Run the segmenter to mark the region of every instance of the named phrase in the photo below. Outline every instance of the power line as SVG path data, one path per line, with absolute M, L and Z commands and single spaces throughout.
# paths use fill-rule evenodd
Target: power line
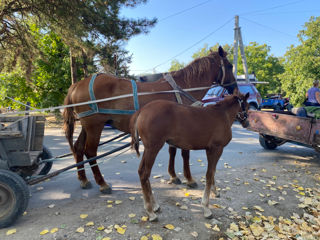
M 208 0 L 206 1 L 205 1 L 196 5 L 193 6 L 180 11 L 175 13 L 163 18 L 158 21 L 159 22 L 166 20 L 170 18 L 181 14 L 188 11 L 203 5 L 213 0 Z
M 296 0 L 298 1 L 294 1 L 283 4 L 278 5 L 268 8 L 257 10 L 253 11 L 240 14 L 238 15 L 242 16 L 245 15 L 249 15 L 261 12 L 266 12 L 264 11 L 272 10 L 278 8 L 280 8 L 291 5 L 296 4 L 296 3 L 305 1 L 307 0 Z
M 209 37 L 225 26 L 234 19 L 232 17 L 219 27 L 205 36 L 187 48 L 177 54 L 169 59 L 145 71 L 149 71 L 155 69 L 160 66 L 165 64 L 170 61 L 181 55 L 195 46 Z
M 272 30 L 276 32 L 281 33 L 288 36 L 292 37 L 296 38 L 294 37 L 297 37 L 292 35 L 281 31 L 273 28 L 269 26 L 264 25 L 249 19 L 245 18 L 246 17 L 241 17 L 241 19 L 243 19 L 247 21 L 255 24 L 268 29 Z

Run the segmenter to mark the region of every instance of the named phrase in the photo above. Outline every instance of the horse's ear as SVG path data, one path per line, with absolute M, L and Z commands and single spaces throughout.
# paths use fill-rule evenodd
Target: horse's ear
M 245 100 L 247 100 L 249 97 L 249 92 L 247 92 L 245 96 Z
M 220 56 L 221 57 L 225 57 L 226 55 L 226 54 L 222 47 L 220 46 L 219 45 L 218 52 Z

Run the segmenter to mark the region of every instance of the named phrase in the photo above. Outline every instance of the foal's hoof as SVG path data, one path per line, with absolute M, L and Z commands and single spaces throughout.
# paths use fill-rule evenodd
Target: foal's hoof
M 159 207 L 161 206 L 157 204 L 153 207 L 153 211 L 156 212 L 160 212 L 161 208 Z
M 180 185 L 182 183 L 180 179 L 177 177 L 173 178 L 171 178 L 168 182 L 168 184 L 173 184 Z
M 103 194 L 111 194 L 112 193 L 112 189 L 111 185 L 109 186 L 108 184 L 104 184 L 100 186 L 100 192 Z
M 158 221 L 158 216 L 156 214 L 152 213 L 149 214 L 148 212 L 149 217 L 149 221 L 152 222 L 154 222 Z
M 92 187 L 92 186 L 91 182 L 87 180 L 88 181 L 81 181 L 80 186 L 82 189 L 91 189 Z
M 216 198 L 220 198 L 220 191 L 217 191 L 214 193 L 215 197 Z
M 190 181 L 192 182 L 187 182 L 186 185 L 190 188 L 197 188 L 198 186 L 198 184 L 194 181 Z

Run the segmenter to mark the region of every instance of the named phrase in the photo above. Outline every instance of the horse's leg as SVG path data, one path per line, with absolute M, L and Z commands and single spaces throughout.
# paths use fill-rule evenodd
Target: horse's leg
M 169 159 L 168 172 L 170 176 L 169 184 L 181 184 L 181 180 L 176 176 L 175 169 L 175 159 L 177 148 L 170 145 L 169 146 Z
M 186 184 L 191 188 L 196 188 L 197 186 L 197 184 L 195 180 L 193 179 L 191 174 L 189 161 L 190 157 L 190 152 L 189 150 L 185 150 L 181 149 L 181 153 L 183 160 L 183 164 L 184 177 L 186 178 L 187 182 Z
M 85 149 L 86 133 L 84 129 L 85 128 L 82 128 L 78 138 L 74 145 L 75 152 L 74 153 L 74 157 L 76 161 L 76 163 L 83 161 L 84 151 Z M 91 183 L 87 179 L 84 167 L 84 165 L 81 165 L 77 167 L 78 171 L 78 178 L 80 181 L 80 185 L 82 189 L 88 189 L 92 187 Z
M 87 139 L 86 143 L 85 154 L 88 159 L 97 156 L 97 152 L 98 146 L 100 139 L 101 133 L 104 126 L 103 122 L 102 124 L 96 123 L 93 127 L 93 124 L 87 131 Z M 100 189 L 101 193 L 110 194 L 112 190 L 110 186 L 106 183 L 103 177 L 97 164 L 96 160 L 90 162 L 91 168 L 92 171 L 96 182 L 100 187 Z
M 149 217 L 149 221 L 155 221 L 157 220 L 157 216 L 154 212 L 158 210 L 159 210 L 159 206 L 155 201 L 152 191 L 151 186 L 149 179 L 151 174 L 152 167 L 155 161 L 155 159 L 161 147 L 157 147 L 152 149 L 150 148 L 145 147 L 145 149 L 139 167 L 138 171 L 142 188 L 144 201 L 144 207 L 146 210 Z
M 209 149 L 206 150 L 208 164 L 206 176 L 206 184 L 205 189 L 203 195 L 202 201 L 201 203 L 204 209 L 204 214 L 205 218 L 212 218 L 212 213 L 210 209 L 209 208 L 209 200 L 211 187 L 214 186 L 215 181 L 214 180 L 214 175 L 216 168 L 217 163 L 223 151 L 223 147 L 218 146 L 220 147 L 213 147 Z

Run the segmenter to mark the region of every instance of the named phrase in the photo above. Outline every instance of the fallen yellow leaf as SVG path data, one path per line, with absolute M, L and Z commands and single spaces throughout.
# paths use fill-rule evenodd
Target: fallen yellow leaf
M 173 230 L 175 227 L 171 224 L 167 224 L 166 226 L 165 224 L 165 228 L 170 229 L 168 230 Z
M 250 225 L 250 228 L 254 236 L 258 237 L 259 236 L 264 232 L 264 229 L 257 224 L 258 223 L 254 223 Z
M 152 240 L 162 240 L 162 237 L 158 234 L 152 234 L 151 238 L 152 236 Z
M 148 220 L 148 217 L 147 216 L 143 216 L 141 219 L 141 221 L 145 221 L 144 222 Z
M 122 228 L 123 227 L 118 227 L 117 230 L 118 233 L 122 235 L 126 232 L 126 229 Z
M 10 235 L 14 234 L 18 231 L 15 229 L 11 229 L 7 231 L 6 234 L 7 236 Z
M 200 159 L 197 160 L 198 162 L 202 162 L 202 160 Z
M 146 236 L 143 236 L 139 239 L 142 240 L 147 240 L 150 239 Z
M 135 197 L 129 197 L 129 200 L 134 201 L 135 199 Z
M 248 210 L 248 208 L 246 207 L 242 207 L 243 210 Z
M 102 240 L 111 240 L 111 238 L 109 237 L 106 237 L 102 238 Z
M 102 231 L 106 228 L 104 226 L 100 226 L 96 228 L 98 229 L 96 230 Z
M 82 227 L 80 227 L 76 229 L 76 232 L 81 233 L 85 232 L 84 231 L 84 228 Z
M 238 232 L 239 230 L 238 225 L 234 223 L 231 223 L 229 229 L 235 232 Z
M 86 226 L 93 226 L 95 224 L 93 223 L 95 222 L 91 221 L 87 223 L 86 222 Z
M 218 225 L 214 225 L 216 226 L 212 227 L 213 230 L 219 232 L 220 231 L 220 227 L 219 229 Z
M 48 231 L 50 230 L 46 229 L 42 231 L 41 230 L 40 235 L 44 235 L 50 232 Z
M 185 194 L 186 198 L 187 197 L 191 194 L 187 192 Z
M 118 205 L 122 203 L 122 201 L 120 200 L 116 200 L 115 203 L 116 204 Z
M 58 231 L 58 228 L 54 228 L 50 230 L 50 233 L 54 233 Z
M 112 204 L 108 204 L 107 207 L 108 208 L 112 208 L 114 206 Z
M 131 218 L 133 218 L 137 215 L 132 213 L 128 215 L 130 219 Z
M 259 206 L 255 205 L 257 206 L 252 207 L 255 209 L 259 211 L 264 212 L 264 209 Z
M 88 214 L 80 214 L 80 218 L 83 219 L 87 218 L 88 216 Z
M 107 203 L 110 204 L 114 202 L 113 200 L 108 200 Z
M 205 224 L 206 228 L 211 229 L 212 227 L 212 225 L 208 223 L 204 223 L 204 226 Z

